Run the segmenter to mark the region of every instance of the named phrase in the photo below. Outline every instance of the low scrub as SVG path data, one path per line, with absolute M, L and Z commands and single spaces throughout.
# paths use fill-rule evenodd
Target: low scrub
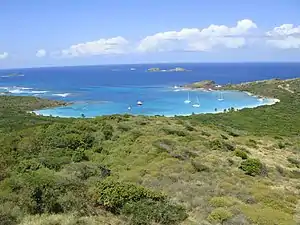
M 99 182 L 95 185 L 91 193 L 92 197 L 96 204 L 103 206 L 110 211 L 114 212 L 118 212 L 126 203 L 131 202 L 136 202 L 144 199 L 148 199 L 156 201 L 163 201 L 167 197 L 161 193 L 155 192 L 145 188 L 141 186 L 138 186 L 134 184 L 114 181 L 109 180 L 105 180 L 101 182 Z
M 216 208 L 210 213 L 207 219 L 208 219 L 208 221 L 214 224 L 219 224 L 219 223 L 223 224 L 225 221 L 231 219 L 233 215 L 230 211 L 224 208 Z
M 223 140 L 216 139 L 211 141 L 210 140 L 209 145 L 210 149 L 213 150 L 230 151 L 234 151 L 235 147 L 234 145 L 228 142 Z
M 234 155 L 243 159 L 247 159 L 248 157 L 247 153 L 241 150 L 235 150 L 234 154 L 236 154 Z
M 174 225 L 179 223 L 187 218 L 187 214 L 183 207 L 177 205 L 164 202 L 159 202 L 151 200 L 142 200 L 137 202 L 130 202 L 126 203 L 122 210 L 122 214 L 128 215 L 130 219 L 130 223 L 134 225 L 149 225 L 155 223 L 169 225 Z
M 259 159 L 255 159 L 249 158 L 241 163 L 240 169 L 242 169 L 248 175 L 254 176 L 259 175 L 263 172 L 263 165 L 260 161 Z

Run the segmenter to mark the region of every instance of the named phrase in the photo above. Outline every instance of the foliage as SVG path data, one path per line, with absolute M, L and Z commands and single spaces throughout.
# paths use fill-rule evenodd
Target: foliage
M 254 159 L 250 158 L 242 162 L 240 168 L 248 175 L 255 176 L 261 174 L 263 166 L 259 159 Z
M 104 123 L 103 127 L 102 125 L 101 131 L 102 131 L 106 141 L 107 140 L 108 140 L 112 138 L 113 134 L 113 128 L 110 124 Z
M 224 141 L 222 140 L 217 139 L 209 142 L 209 147 L 213 150 L 232 151 L 236 148 L 232 145 L 232 144 L 227 141 Z
M 142 200 L 135 202 L 131 201 L 125 204 L 124 208 L 122 209 L 122 213 L 130 216 L 130 223 L 136 225 L 149 225 L 155 222 L 160 224 L 173 225 L 177 224 L 187 218 L 187 215 L 184 208 L 180 206 L 168 203 L 162 202 L 152 201 L 154 200 Z
M 97 204 L 101 205 L 114 212 L 118 212 L 126 203 L 131 201 L 136 202 L 144 199 L 148 199 L 157 201 L 161 201 L 165 199 L 164 195 L 160 193 L 152 191 L 143 187 L 128 183 L 112 181 L 113 180 L 103 180 L 105 181 L 98 182 L 93 189 L 91 194 L 93 199 Z
M 235 156 L 239 157 L 243 159 L 247 159 L 248 157 L 247 153 L 241 150 L 235 150 L 234 154 L 235 152 Z
M 0 223 L 17 224 L 109 224 L 142 224 L 150 220 L 152 224 L 174 224 L 179 223 L 189 216 L 182 224 L 193 224 L 206 218 L 213 223 L 238 224 L 293 224 L 293 215 L 297 213 L 297 205 L 300 173 L 297 155 L 300 145 L 299 137 L 300 117 L 300 79 L 283 81 L 279 80 L 249 83 L 241 85 L 225 86 L 225 89 L 236 89 L 253 92 L 254 94 L 279 98 L 281 102 L 274 105 L 225 113 L 170 118 L 159 116 L 150 117 L 144 116 L 119 115 L 103 116 L 92 119 L 86 118 L 72 119 L 37 116 L 25 111 L 60 105 L 64 103 L 29 97 L 0 96 Z M 288 85 L 294 94 L 279 88 L 278 85 Z M 241 162 L 241 170 L 252 176 L 246 176 L 234 166 Z M 249 152 L 260 160 L 245 157 Z M 245 159 L 239 161 L 234 155 Z M 185 210 L 179 205 L 185 205 Z M 261 176 L 268 173 L 268 177 Z M 168 197 L 162 194 L 167 193 Z
M 207 219 L 212 223 L 222 223 L 227 220 L 231 218 L 234 215 L 231 212 L 224 208 L 217 208 L 213 210 L 209 215 Z
M 235 204 L 236 202 L 236 200 L 234 198 L 225 196 L 220 196 L 222 197 L 214 197 L 210 199 L 209 203 L 214 207 L 229 207 Z
M 85 154 L 83 150 L 79 149 L 75 151 L 74 152 L 72 156 L 72 161 L 75 162 L 80 162 L 86 160 L 87 160 L 87 156 Z

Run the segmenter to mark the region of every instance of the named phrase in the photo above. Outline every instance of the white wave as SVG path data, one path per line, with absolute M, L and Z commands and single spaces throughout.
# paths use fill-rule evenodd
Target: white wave
M 64 98 L 70 95 L 70 93 L 59 93 L 57 94 L 51 94 L 54 96 L 64 97 Z
M 4 89 L 10 93 L 13 94 L 43 94 L 48 92 L 49 91 L 33 90 L 33 88 L 25 87 L 19 87 L 13 86 L 15 87 L 2 87 L 2 89 Z
M 26 75 L 22 74 L 18 74 L 14 75 L 3 75 L 0 77 L 5 78 L 18 77 L 23 77 Z
M 47 91 L 31 91 L 27 93 L 38 94 L 43 94 L 49 92 Z

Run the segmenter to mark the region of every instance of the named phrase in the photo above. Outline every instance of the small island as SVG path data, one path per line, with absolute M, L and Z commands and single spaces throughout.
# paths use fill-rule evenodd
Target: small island
M 178 67 L 175 68 L 166 70 L 167 69 L 154 68 L 150 68 L 146 71 L 151 72 L 185 72 L 190 71 L 192 70 L 188 70 L 184 68 Z

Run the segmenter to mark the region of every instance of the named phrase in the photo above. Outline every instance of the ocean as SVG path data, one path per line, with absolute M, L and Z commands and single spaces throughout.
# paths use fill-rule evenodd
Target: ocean
M 68 106 L 36 111 L 40 114 L 65 117 L 93 117 L 103 115 L 130 113 L 136 115 L 163 115 L 167 116 L 182 115 L 189 115 L 193 113 L 205 113 L 220 112 L 231 107 L 238 108 L 254 107 L 273 103 L 272 99 L 260 99 L 243 92 L 231 91 L 214 91 L 210 92 L 202 91 L 192 91 L 178 88 L 182 85 L 203 80 L 212 80 L 221 85 L 229 83 L 239 83 L 243 82 L 276 78 L 284 79 L 300 77 L 300 63 L 178 63 L 174 64 L 154 64 L 120 65 L 86 66 L 42 68 L 0 70 L 0 94 L 27 96 L 34 96 L 56 100 L 61 100 L 72 103 Z M 186 72 L 148 72 L 147 69 L 155 67 L 168 70 L 177 67 L 181 67 L 192 71 Z M 143 105 L 137 107 L 137 101 L 141 101 Z M 192 107 L 197 103 L 201 107 Z M 184 103 L 189 98 L 190 104 Z M 14 76 L 8 76 L 13 72 Z

